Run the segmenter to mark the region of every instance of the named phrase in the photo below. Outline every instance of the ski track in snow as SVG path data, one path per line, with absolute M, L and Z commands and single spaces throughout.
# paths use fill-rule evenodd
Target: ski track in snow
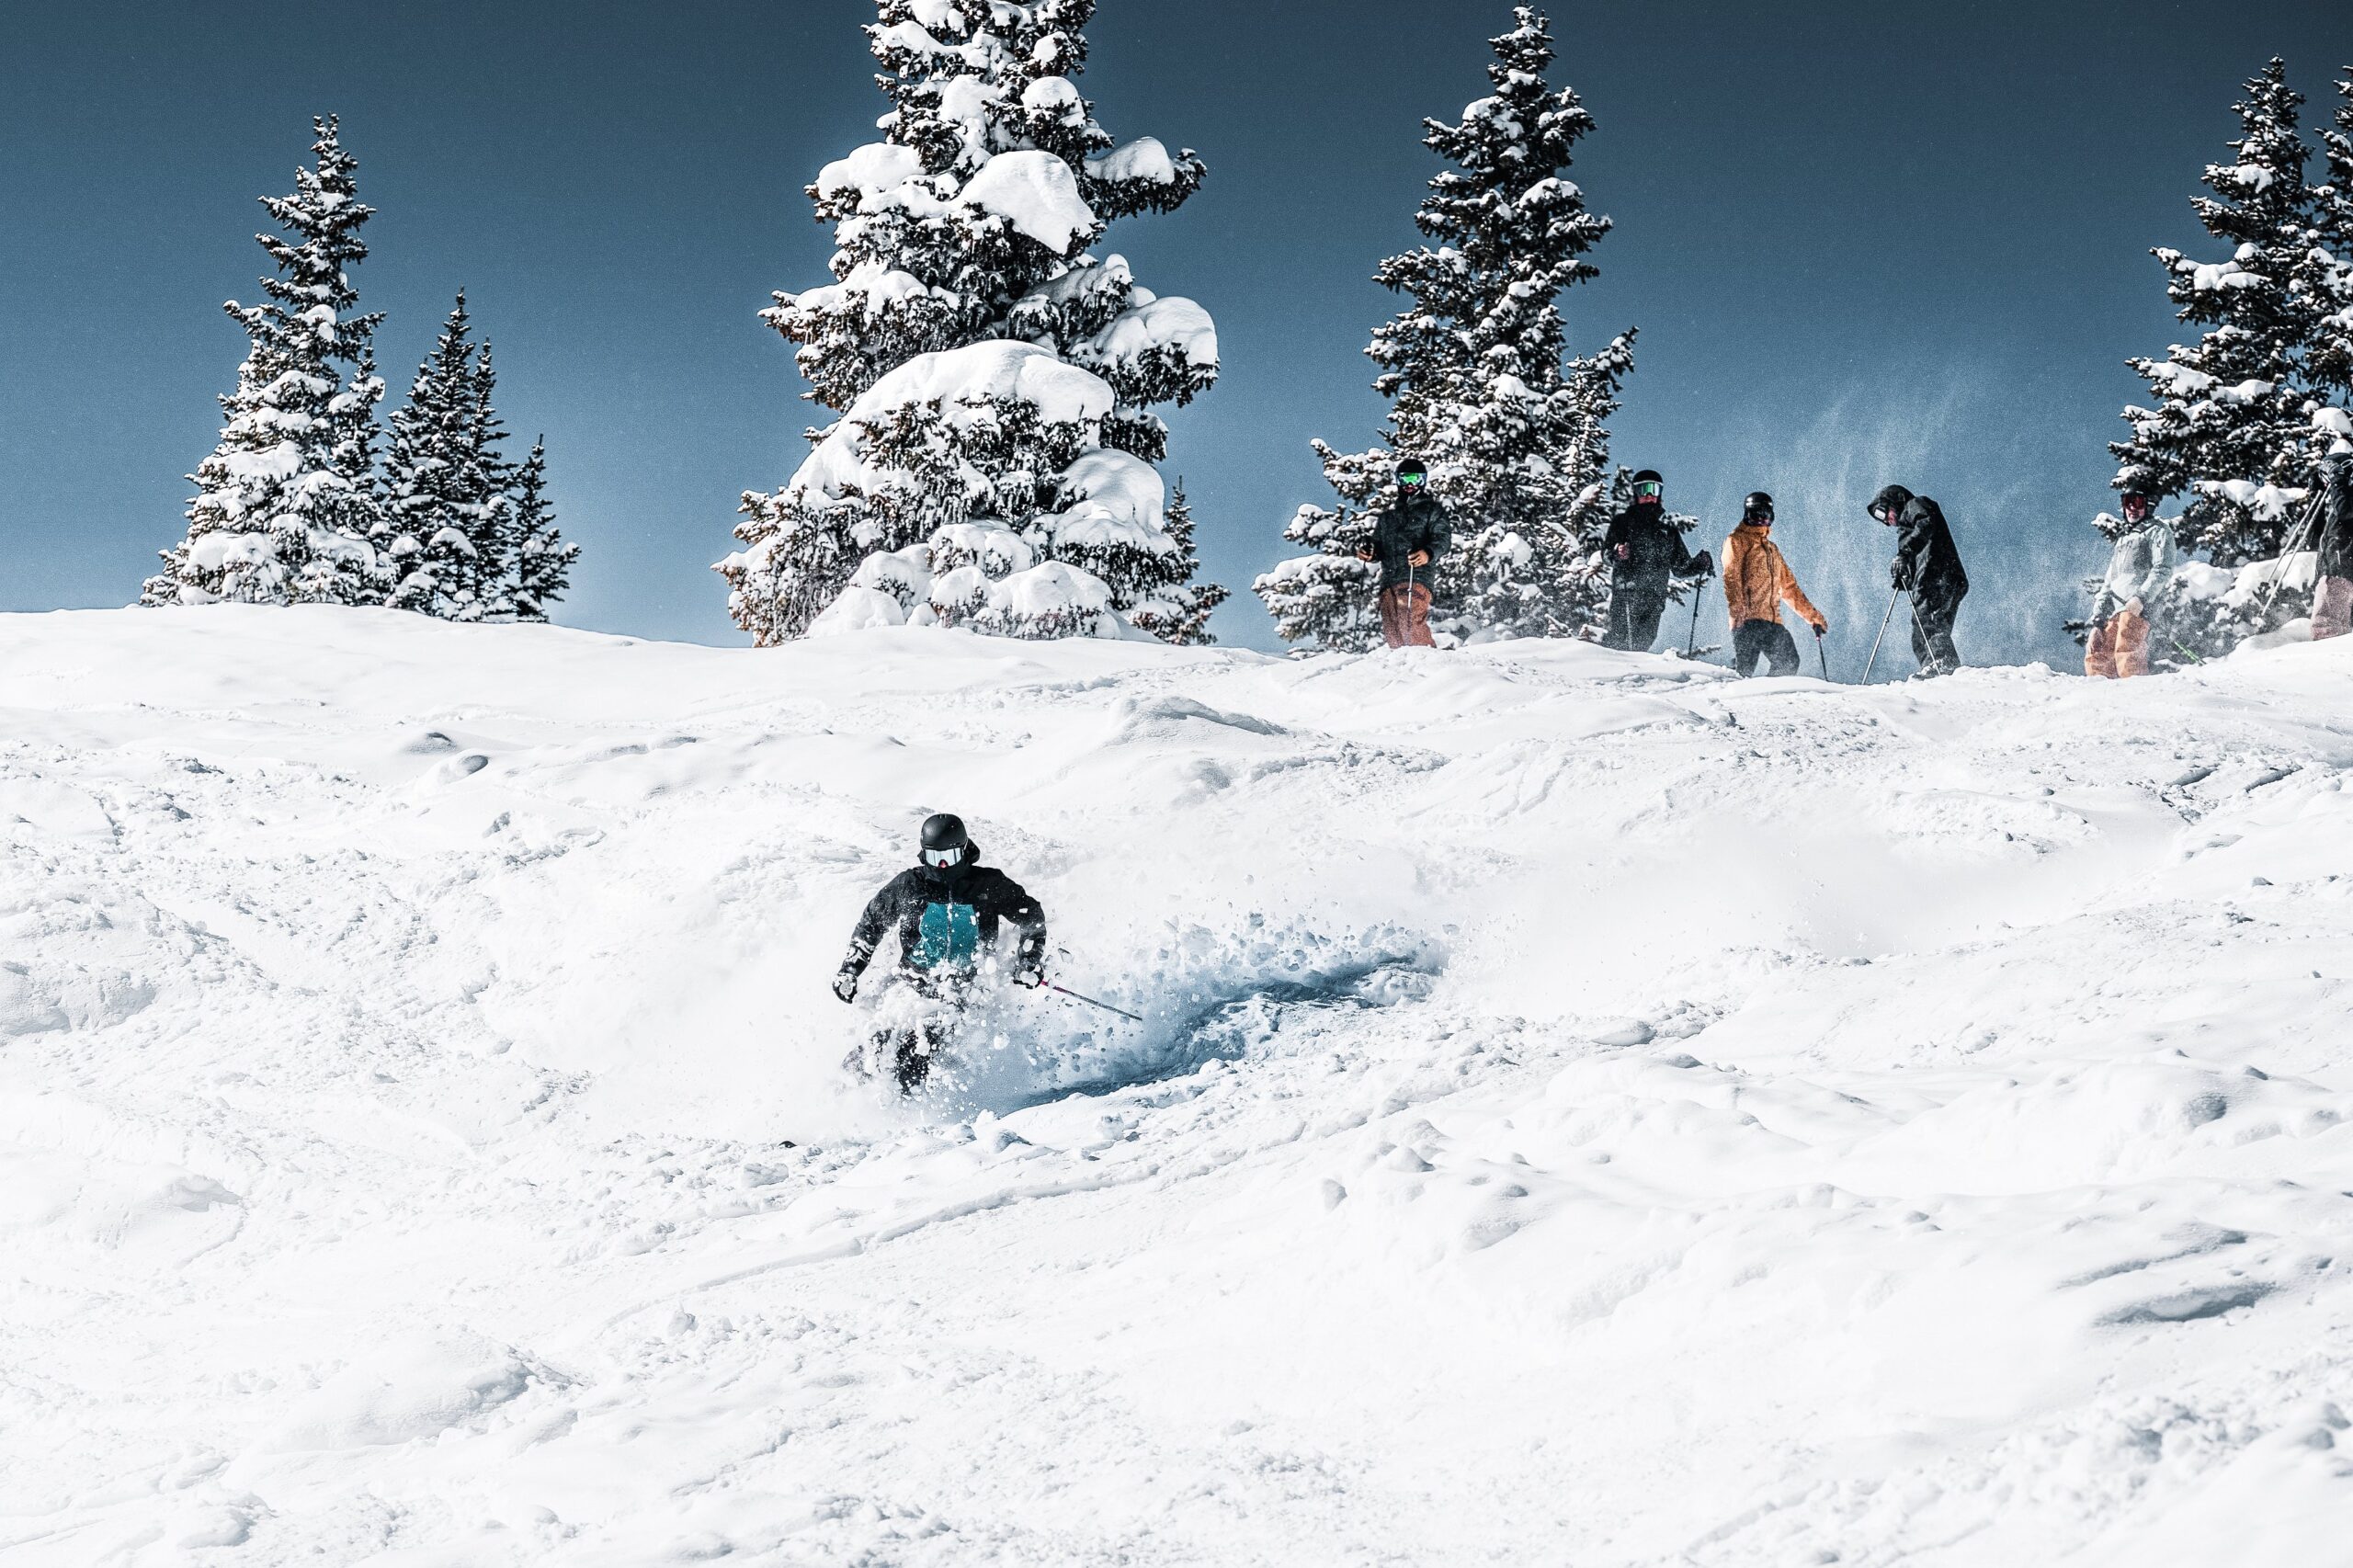
M 754 653 L 362 612 L 217 608 L 0 617 L 0 1559 L 15 1564 L 537 1563 L 1865 1565 L 2353 1564 L 2353 1067 L 2345 1044 L 2353 894 L 2353 640 L 2115 686 L 2015 668 L 1864 691 L 1558 645 L 1312 659 L 884 631 Z M 987 1017 L 949 1083 L 905 1108 L 841 1069 L 866 1025 L 824 991 L 853 918 L 931 810 L 952 810 L 1049 907 L 1059 982 L 1150 1015 L 1141 1028 L 1025 994 Z

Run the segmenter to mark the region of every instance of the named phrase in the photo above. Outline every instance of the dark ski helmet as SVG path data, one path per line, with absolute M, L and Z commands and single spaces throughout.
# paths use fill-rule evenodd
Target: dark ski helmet
M 1743 512 L 1744 521 L 1759 519 L 1769 521 L 1774 517 L 1774 502 L 1770 494 L 1761 491 L 1750 493 L 1745 499 Z
M 1892 525 L 1897 522 L 1904 510 L 1915 498 L 1914 494 L 1901 484 L 1889 484 L 1879 493 L 1867 508 L 1869 515 L 1882 524 Z
M 1636 504 L 1654 504 L 1661 501 L 1663 494 L 1663 476 L 1655 470 L 1646 469 L 1634 473 L 1631 482 Z
M 941 813 L 929 817 L 922 825 L 920 857 L 922 864 L 936 871 L 954 873 L 968 866 L 975 857 L 974 847 L 961 819 L 952 814 Z
M 2143 514 L 2154 510 L 2153 497 L 2144 490 L 2135 487 L 2123 490 L 2120 503 L 2129 519 L 2137 502 Z
M 1395 477 L 1399 484 L 1410 487 L 1421 485 L 1427 482 L 1427 472 L 1426 466 L 1419 459 L 1408 457 L 1400 460 L 1396 467 Z

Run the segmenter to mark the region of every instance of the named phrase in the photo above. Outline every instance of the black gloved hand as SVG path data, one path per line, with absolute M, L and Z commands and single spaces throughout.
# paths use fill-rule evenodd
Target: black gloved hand
M 1017 967 L 1014 976 L 1014 983 L 1017 985 L 1033 989 L 1041 988 L 1047 983 L 1041 960 L 1025 960 Z
M 1716 570 L 1711 552 L 1703 550 L 1694 560 L 1693 566 L 1696 574 L 1702 579 L 1712 579 L 1715 575 Z
M 856 972 L 845 968 L 837 975 L 832 985 L 833 993 L 845 1004 L 854 1003 L 858 993 L 859 976 Z
M 1899 591 L 1907 590 L 1909 586 L 1903 562 L 1899 561 L 1893 563 L 1891 567 L 1891 585 L 1893 589 Z

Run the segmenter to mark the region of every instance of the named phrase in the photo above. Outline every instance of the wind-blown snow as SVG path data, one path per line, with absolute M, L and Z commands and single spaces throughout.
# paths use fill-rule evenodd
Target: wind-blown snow
M 1553 644 L 1284 661 L 1225 651 L 876 630 L 752 653 L 364 611 L 229 608 L 0 618 L 0 1554 L 15 1563 L 1641 1564 L 1644 1566 L 2343 1563 L 2353 1506 L 2353 1069 L 2345 1038 L 2353 916 L 2353 641 L 2252 653 L 2183 676 L 2097 684 L 2027 668 L 1865 691 Z M 936 1092 L 904 1108 L 837 1066 L 869 1022 L 824 990 L 855 914 L 944 808 L 1046 901 L 1059 982 L 1147 1015 L 1133 1027 L 1055 997 L 1006 996 Z

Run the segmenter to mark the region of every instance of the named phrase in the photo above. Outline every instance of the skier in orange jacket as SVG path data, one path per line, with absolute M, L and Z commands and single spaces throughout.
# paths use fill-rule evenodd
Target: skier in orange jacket
M 1827 620 L 1803 594 L 1784 557 L 1769 537 L 1774 518 L 1772 497 L 1760 490 L 1746 497 L 1742 523 L 1725 541 L 1722 575 L 1733 636 L 1733 668 L 1744 676 L 1752 674 L 1760 656 L 1769 661 L 1769 674 L 1778 676 L 1796 674 L 1801 663 L 1795 642 L 1780 619 L 1780 606 L 1786 601 L 1813 630 L 1817 639 L 1827 632 Z

